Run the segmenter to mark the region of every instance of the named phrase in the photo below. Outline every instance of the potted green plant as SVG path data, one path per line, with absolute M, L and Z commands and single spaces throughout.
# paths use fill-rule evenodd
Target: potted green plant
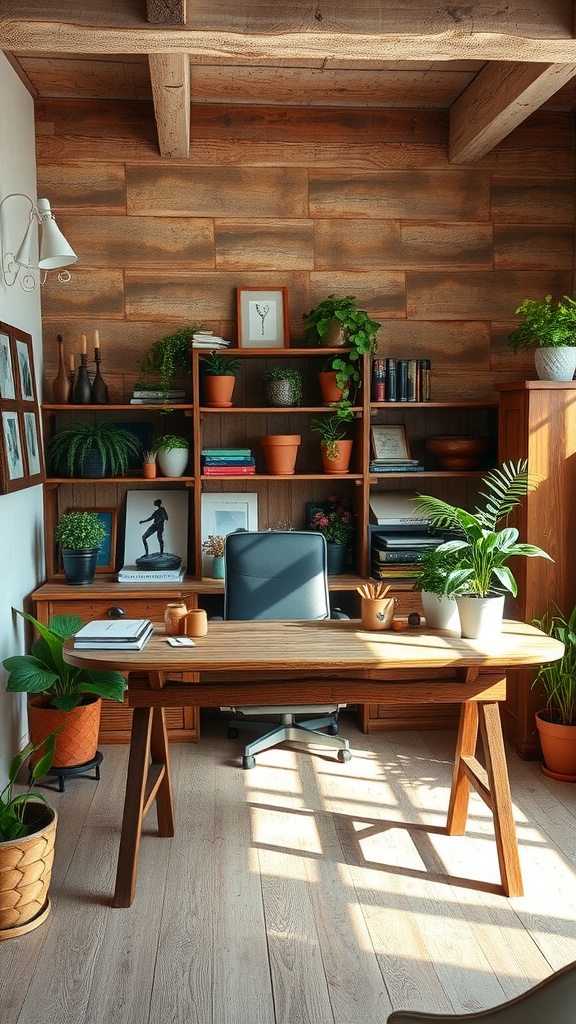
M 72 585 L 87 585 L 93 583 L 99 549 L 106 537 L 106 528 L 96 512 L 78 512 L 70 510 L 63 513 L 54 529 L 54 538 L 60 545 L 64 570 L 68 583 Z
M 151 378 L 158 384 L 158 389 L 164 393 L 165 404 L 168 404 L 169 394 L 175 376 L 189 374 L 190 370 L 190 359 L 189 352 L 192 342 L 193 335 L 203 329 L 205 325 L 195 325 L 180 328 L 169 335 L 154 341 L 140 363 L 139 370 L 143 378 L 140 382 L 144 387 L 148 384 Z
M 202 380 L 205 404 L 209 407 L 219 408 L 230 407 L 232 403 L 232 396 L 235 384 L 235 380 L 240 368 L 240 359 L 226 356 L 218 351 L 214 350 L 201 358 L 199 365 Z
M 167 477 L 177 477 L 183 474 L 188 463 L 190 443 L 187 439 L 181 436 L 172 434 L 165 434 L 153 441 L 153 450 L 156 454 L 159 467 L 163 475 Z
M 321 437 L 320 445 L 323 467 L 325 473 L 348 473 L 353 444 L 352 440 L 346 438 L 348 427 L 353 418 L 352 409 L 345 404 L 331 415 L 312 419 L 310 425 L 311 430 L 320 433 Z
M 0 795 L 0 874 L 2 897 L 0 912 L 0 939 L 17 937 L 38 927 L 48 916 L 50 906 L 48 895 L 51 876 L 57 820 L 57 813 L 42 794 L 31 790 L 35 783 L 49 772 L 54 758 L 56 734 L 51 732 L 38 747 L 30 742 L 14 756 L 9 766 L 7 783 Z M 25 791 L 15 794 L 14 787 L 17 777 L 29 757 L 39 751 L 41 746 L 41 754 L 28 772 L 28 785 Z M 15 870 L 15 865 L 25 865 L 25 870 Z
M 327 569 L 328 575 L 336 575 L 344 571 L 346 566 L 347 554 L 354 532 L 354 518 L 348 499 L 332 495 L 321 507 L 315 510 L 310 521 L 310 529 L 321 533 L 325 537 L 327 548 Z
M 505 592 L 517 595 L 517 583 L 508 564 L 509 559 L 515 556 L 551 558 L 538 546 L 518 542 L 519 533 L 517 529 L 508 525 L 498 528 L 520 502 L 521 497 L 537 486 L 537 481 L 529 476 L 526 461 L 510 462 L 492 470 L 481 480 L 487 490 L 485 507 L 471 512 L 449 504 L 436 497 L 425 495 L 417 495 L 417 510 L 424 514 L 432 528 L 450 531 L 454 537 L 441 545 L 435 550 L 456 556 L 455 565 L 448 573 L 444 592 L 456 598 L 461 622 L 462 636 L 470 638 L 489 638 L 499 631 L 502 617 Z
M 127 472 L 131 458 L 140 458 L 142 454 L 142 447 L 140 442 L 132 432 L 117 425 L 109 420 L 101 419 L 94 423 L 78 422 L 56 433 L 47 445 L 47 455 L 52 468 L 57 472 L 64 466 L 70 477 L 98 478 L 119 476 Z
M 55 767 L 68 767 L 93 760 L 96 751 L 102 699 L 123 702 L 126 683 L 120 672 L 76 668 L 63 659 L 63 645 L 85 624 L 80 616 L 71 614 L 53 616 L 47 626 L 26 612 L 16 612 L 32 624 L 39 634 L 32 643 L 29 654 L 14 655 L 1 662 L 9 674 L 6 688 L 8 692 L 23 692 L 29 694 L 28 715 L 31 740 L 36 746 L 53 732 L 60 730 L 56 740 L 54 763 Z
M 438 550 L 438 547 L 424 548 L 419 555 L 412 586 L 413 590 L 420 593 L 427 627 L 435 629 L 459 630 L 460 624 L 457 605 L 454 597 L 446 594 L 447 581 L 451 571 L 458 566 L 458 553 Z
M 304 316 L 304 336 L 308 342 L 325 347 L 350 347 L 350 351 L 333 357 L 327 361 L 322 372 L 336 372 L 336 385 L 342 392 L 342 400 L 353 402 L 358 388 L 361 384 L 361 376 L 359 366 L 362 354 L 375 352 L 377 335 L 381 324 L 371 319 L 366 311 L 357 309 L 357 300 L 354 296 L 337 297 L 332 293 Z
M 262 378 L 265 385 L 266 399 L 271 405 L 279 407 L 290 406 L 298 406 L 302 399 L 302 375 L 298 370 L 286 367 L 280 367 L 264 371 Z
M 542 684 L 546 698 L 546 707 L 536 713 L 536 720 L 544 761 L 542 769 L 547 775 L 562 781 L 576 781 L 576 606 L 567 617 L 557 606 L 553 614 L 547 613 L 540 619 L 534 620 L 534 624 L 550 636 L 564 644 L 565 653 L 561 659 L 541 666 L 532 685 Z
M 514 352 L 534 349 L 535 366 L 539 379 L 556 380 L 572 380 L 576 369 L 576 301 L 565 295 L 557 301 L 553 300 L 551 295 L 546 295 L 544 300 L 525 299 L 515 311 L 517 315 L 522 317 L 522 322 L 509 336 L 509 343 Z

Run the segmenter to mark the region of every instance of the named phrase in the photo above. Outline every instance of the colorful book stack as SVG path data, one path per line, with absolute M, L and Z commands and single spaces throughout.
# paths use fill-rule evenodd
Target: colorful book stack
M 165 391 L 158 389 L 150 389 L 143 388 L 134 390 L 129 404 L 157 405 L 174 404 L 181 404 L 186 402 L 186 393 L 184 390 L 172 389 Z
M 371 392 L 373 401 L 382 402 L 425 402 L 431 400 L 431 365 L 429 359 L 399 359 L 391 357 L 386 358 L 378 357 L 373 359 L 372 368 Z
M 250 449 L 240 448 L 209 448 L 201 450 L 203 476 L 221 476 L 255 476 L 255 460 Z

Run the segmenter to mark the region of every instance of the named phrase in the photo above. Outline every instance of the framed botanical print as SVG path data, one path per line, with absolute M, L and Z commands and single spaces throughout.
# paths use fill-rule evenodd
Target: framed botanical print
M 288 293 L 287 288 L 268 289 L 264 288 L 237 288 L 238 348 L 283 348 L 289 346 L 289 326 Z

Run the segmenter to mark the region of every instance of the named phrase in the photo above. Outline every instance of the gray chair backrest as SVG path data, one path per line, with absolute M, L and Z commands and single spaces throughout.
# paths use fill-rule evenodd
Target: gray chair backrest
M 491 1009 L 463 1015 L 430 1014 L 417 1012 L 395 1011 L 388 1018 L 388 1024 L 459 1024 L 522 1024 L 573 1024 L 576 1019 L 576 962 L 573 962 L 519 996 L 505 1003 Z
M 279 620 L 286 619 L 303 620 L 326 619 L 330 617 L 330 610 L 326 563 L 326 542 L 321 533 L 310 531 L 287 531 L 253 532 L 242 531 L 227 535 L 225 543 L 225 577 L 224 618 L 228 620 L 247 620 L 258 619 Z

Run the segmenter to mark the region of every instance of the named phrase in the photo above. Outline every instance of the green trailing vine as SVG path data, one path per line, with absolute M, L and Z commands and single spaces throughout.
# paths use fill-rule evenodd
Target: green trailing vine
M 175 376 L 179 374 L 188 374 L 190 369 L 189 352 L 193 335 L 204 328 L 204 324 L 182 327 L 166 337 L 155 340 L 139 364 L 139 371 L 143 379 L 137 382 L 145 387 L 149 382 L 150 376 L 159 377 L 158 387 L 163 392 L 166 402 Z

